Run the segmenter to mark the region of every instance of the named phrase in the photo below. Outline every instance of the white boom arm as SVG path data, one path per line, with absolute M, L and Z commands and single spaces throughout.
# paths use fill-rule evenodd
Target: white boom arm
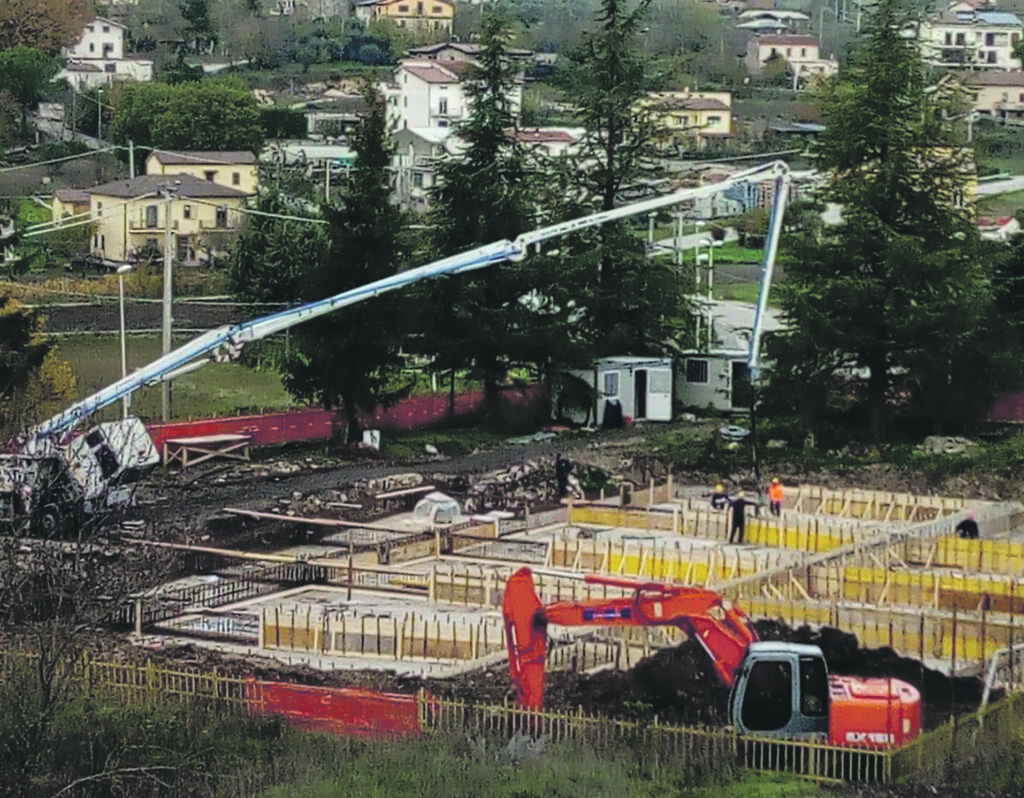
M 753 326 L 751 331 L 749 355 L 747 363 L 751 381 L 757 381 L 760 368 L 760 348 L 763 322 L 774 269 L 780 235 L 791 182 L 791 177 L 788 170 L 776 171 L 773 200 L 764 250 L 760 285 Z
M 58 435 L 74 427 L 84 418 L 140 388 L 173 378 L 213 360 L 224 361 L 235 358 L 246 342 L 260 339 L 336 310 L 426 279 L 480 269 L 508 260 L 520 260 L 526 256 L 530 245 L 617 220 L 653 212 L 682 202 L 714 195 L 729 187 L 774 173 L 777 181 L 788 174 L 788 166 L 781 161 L 744 170 L 719 183 L 680 191 L 524 233 L 512 241 L 500 241 L 402 272 L 328 298 L 250 321 L 209 331 L 190 342 L 79 402 L 32 429 L 33 436 Z M 776 189 L 775 202 L 779 202 L 781 192 Z M 777 215 L 781 224 L 781 209 Z M 770 255 L 774 261 L 774 247 Z M 766 263 L 769 256 L 766 246 Z

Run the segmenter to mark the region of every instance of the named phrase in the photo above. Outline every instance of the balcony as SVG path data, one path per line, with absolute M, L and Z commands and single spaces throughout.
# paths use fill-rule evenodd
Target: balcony
M 147 219 L 143 218 L 129 219 L 128 224 L 129 233 L 144 233 L 148 232 L 154 235 L 164 233 L 166 229 L 162 223 L 152 224 L 147 223 Z M 173 220 L 172 225 L 172 230 L 177 230 L 179 227 L 179 220 Z

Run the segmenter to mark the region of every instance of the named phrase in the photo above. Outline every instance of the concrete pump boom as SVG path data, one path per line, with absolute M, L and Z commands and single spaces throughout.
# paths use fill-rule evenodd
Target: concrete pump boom
M 680 191 L 523 233 L 513 241 L 500 241 L 421 266 L 321 300 L 253 320 L 212 330 L 77 403 L 31 430 L 30 438 L 46 438 L 67 432 L 85 418 L 142 387 L 168 380 L 213 361 L 225 361 L 236 357 L 245 343 L 263 338 L 314 318 L 423 280 L 480 269 L 508 260 L 520 260 L 527 256 L 529 246 L 613 221 L 653 212 L 686 201 L 707 197 L 766 174 L 775 174 L 776 183 L 771 226 L 766 247 L 764 272 L 770 276 L 782 218 L 781 206 L 789 185 L 788 166 L 782 161 L 741 171 L 722 182 Z M 751 341 L 751 366 L 755 361 L 762 305 L 766 299 L 768 281 L 763 279 L 757 319 Z

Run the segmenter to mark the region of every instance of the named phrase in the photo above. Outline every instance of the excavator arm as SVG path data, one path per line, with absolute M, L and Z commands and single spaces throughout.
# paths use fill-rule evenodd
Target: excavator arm
M 510 577 L 506 585 L 503 606 L 511 678 L 516 689 L 518 706 L 529 709 L 542 709 L 547 642 L 547 625 L 612 627 L 633 626 L 676 626 L 698 640 L 709 655 L 717 673 L 730 687 L 748 645 L 758 639 L 747 615 L 737 606 L 727 607 L 718 593 L 706 589 L 594 576 L 584 577 L 587 583 L 634 590 L 633 596 L 583 601 L 560 601 L 545 605 L 538 599 L 530 568 L 522 568 Z

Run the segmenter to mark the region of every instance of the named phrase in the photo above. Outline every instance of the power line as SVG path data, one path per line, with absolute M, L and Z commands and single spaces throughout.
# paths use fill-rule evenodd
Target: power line
M 327 224 L 326 220 L 272 213 L 245 208 L 231 208 L 231 210 L 236 211 L 240 213 L 287 220 L 317 224 Z M 192 198 L 193 203 L 219 207 L 223 207 L 223 203 L 217 203 L 209 201 Z
M 119 212 L 126 206 L 135 201 L 157 196 L 156 191 L 147 193 L 115 204 L 94 217 L 90 214 L 89 218 L 83 219 L 66 224 L 64 218 L 52 221 L 47 229 L 32 229 L 22 235 L 25 238 L 48 234 L 89 224 L 98 219 L 107 217 Z M 82 213 L 75 216 L 82 216 Z
M 113 145 L 109 147 L 97 150 L 92 150 L 78 154 L 44 161 L 4 168 L 0 169 L 0 174 L 57 163 L 68 161 L 84 157 L 91 157 L 95 155 L 107 152 L 111 152 L 117 149 L 125 149 L 123 146 Z

